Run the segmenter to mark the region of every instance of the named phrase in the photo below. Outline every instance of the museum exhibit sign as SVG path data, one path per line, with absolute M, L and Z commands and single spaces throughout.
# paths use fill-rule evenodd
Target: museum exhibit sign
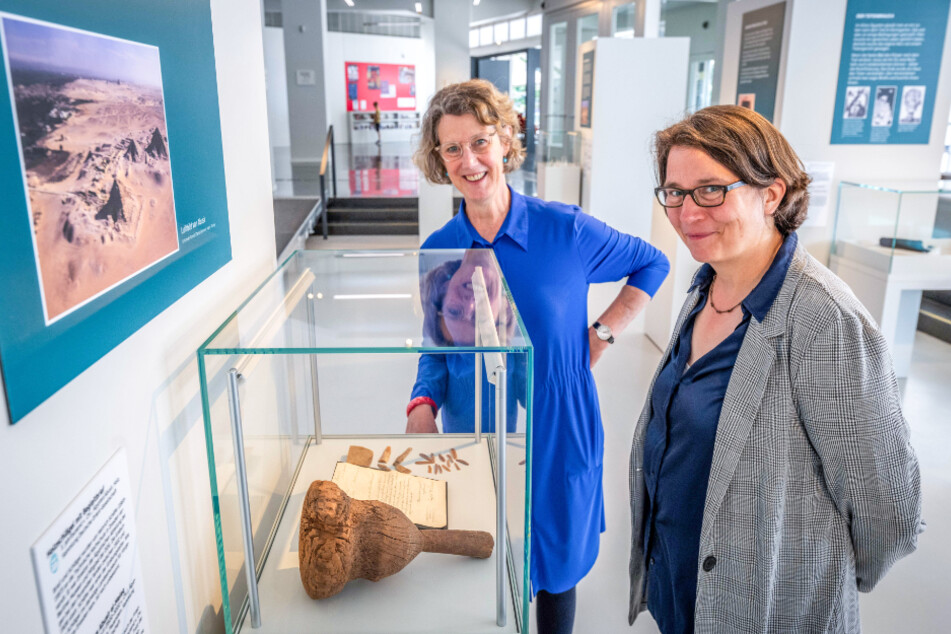
M 899 3 L 889 0 L 849 0 L 846 13 L 831 139 L 831 144 L 928 144 L 929 140 L 949 10 L 949 0 Z
M 377 101 L 382 111 L 416 110 L 415 65 L 354 62 L 349 61 L 344 64 L 347 83 L 347 112 L 373 110 L 373 103 Z
M 4 257 L 0 263 L 6 309 L 0 315 L 0 362 L 11 424 L 16 422 L 167 307 L 231 259 L 210 10 L 210 2 L 163 2 L 103 0 L 74 5 L 44 0 L 15 0 L 0 2 L 0 38 L 3 58 L 0 103 L 0 174 L 5 200 L 0 245 Z
M 773 122 L 777 100 L 777 92 L 785 24 L 786 2 L 781 2 L 743 13 L 737 83 L 736 104 L 754 110 Z

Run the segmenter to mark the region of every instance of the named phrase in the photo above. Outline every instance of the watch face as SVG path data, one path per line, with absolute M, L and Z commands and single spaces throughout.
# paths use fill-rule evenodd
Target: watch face
M 612 334 L 610 330 L 611 329 L 604 325 L 599 325 L 596 330 L 598 337 L 602 340 L 608 340 Z

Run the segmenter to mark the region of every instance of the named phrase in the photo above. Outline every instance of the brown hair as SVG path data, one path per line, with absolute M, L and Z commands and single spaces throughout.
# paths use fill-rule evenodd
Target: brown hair
M 443 184 L 450 184 L 443 161 L 435 150 L 439 143 L 437 129 L 443 115 L 461 116 L 471 113 L 483 126 L 496 126 L 499 136 L 511 144 L 505 156 L 507 160 L 503 168 L 505 173 L 517 170 L 524 160 L 524 151 L 520 140 L 515 133 L 520 128 L 511 98 L 499 92 L 491 82 L 481 79 L 474 79 L 464 82 L 450 85 L 440 90 L 433 96 L 423 117 L 419 145 L 413 157 L 414 162 L 429 182 Z M 505 134 L 505 127 L 513 131 L 510 136 Z
M 773 215 L 775 226 L 784 237 L 798 228 L 806 218 L 809 202 L 808 185 L 811 179 L 803 168 L 802 162 L 784 137 L 767 119 L 750 109 L 733 105 L 719 105 L 702 109 L 655 135 L 654 145 L 658 182 L 661 186 L 665 182 L 668 156 L 673 147 L 679 146 L 699 149 L 727 168 L 749 185 L 765 188 L 778 178 L 786 184 L 785 195 Z

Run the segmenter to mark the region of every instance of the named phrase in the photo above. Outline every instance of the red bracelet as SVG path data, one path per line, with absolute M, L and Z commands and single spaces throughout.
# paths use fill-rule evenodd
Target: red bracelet
M 424 396 L 420 396 L 411 400 L 407 406 L 406 415 L 408 417 L 413 409 L 422 404 L 427 404 L 432 406 L 434 417 L 438 411 L 438 406 L 432 398 Z

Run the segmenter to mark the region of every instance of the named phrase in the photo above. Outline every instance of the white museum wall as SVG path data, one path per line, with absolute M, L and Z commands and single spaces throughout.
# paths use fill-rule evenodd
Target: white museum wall
M 266 89 L 268 108 L 268 128 L 271 148 L 290 146 L 290 131 L 288 115 L 288 96 L 286 78 L 286 69 L 283 27 L 265 27 L 263 38 Z
M 328 32 L 324 63 L 330 124 L 335 127 L 335 138 L 339 144 L 348 140 L 347 90 L 345 68 L 345 62 L 358 62 L 414 65 L 416 69 L 416 88 L 417 110 L 423 112 L 434 91 L 435 82 L 434 61 L 435 57 L 433 39 L 432 21 L 424 18 L 422 22 L 421 38 L 412 38 L 333 32 Z M 368 104 L 368 109 L 372 111 L 372 104 Z
M 319 162 L 324 146 L 330 117 L 327 91 L 329 67 L 326 63 L 327 55 L 327 37 L 326 0 L 281 0 L 281 10 L 283 23 L 291 155 L 292 162 Z M 301 70 L 305 74 L 312 74 L 313 82 L 298 84 L 298 74 Z
M 951 33 L 946 33 L 929 145 L 834 145 L 830 143 L 847 0 L 795 0 L 793 3 L 785 73 L 781 115 L 778 126 L 803 161 L 830 161 L 836 163 L 827 220 L 824 226 L 806 226 L 799 230 L 800 239 L 813 255 L 824 263 L 828 261 L 839 182 L 931 181 L 936 185 L 940 175 L 940 164 L 951 103 L 951 73 L 946 72 L 951 65 Z M 739 33 L 739 26 L 731 16 L 745 7 L 772 3 L 759 0 L 744 0 L 730 4 L 719 103 L 732 103 L 735 99 L 739 49 L 739 39 L 730 32 Z
M 581 45 L 577 59 L 575 98 L 575 121 L 580 122 L 581 71 L 584 51 L 595 50 L 591 129 L 575 125 L 582 138 L 582 209 L 620 231 L 648 239 L 651 231 L 654 173 L 651 155 L 651 145 L 654 132 L 683 117 L 686 98 L 689 46 L 687 38 L 603 38 Z M 658 92 L 654 87 L 663 85 L 668 88 Z
M 15 425 L 8 425 L 5 403 L 0 403 L 0 477 L 3 494 L 3 538 L 0 542 L 0 559 L 5 565 L 0 581 L 0 610 L 4 615 L 4 632 L 42 632 L 43 626 L 30 556 L 30 546 L 118 449 L 127 451 L 139 557 L 141 561 L 149 630 L 156 633 L 215 631 L 215 613 L 221 605 L 195 350 L 275 266 L 274 232 L 268 159 L 261 14 L 259 0 L 211 0 L 222 134 L 233 259 Z

